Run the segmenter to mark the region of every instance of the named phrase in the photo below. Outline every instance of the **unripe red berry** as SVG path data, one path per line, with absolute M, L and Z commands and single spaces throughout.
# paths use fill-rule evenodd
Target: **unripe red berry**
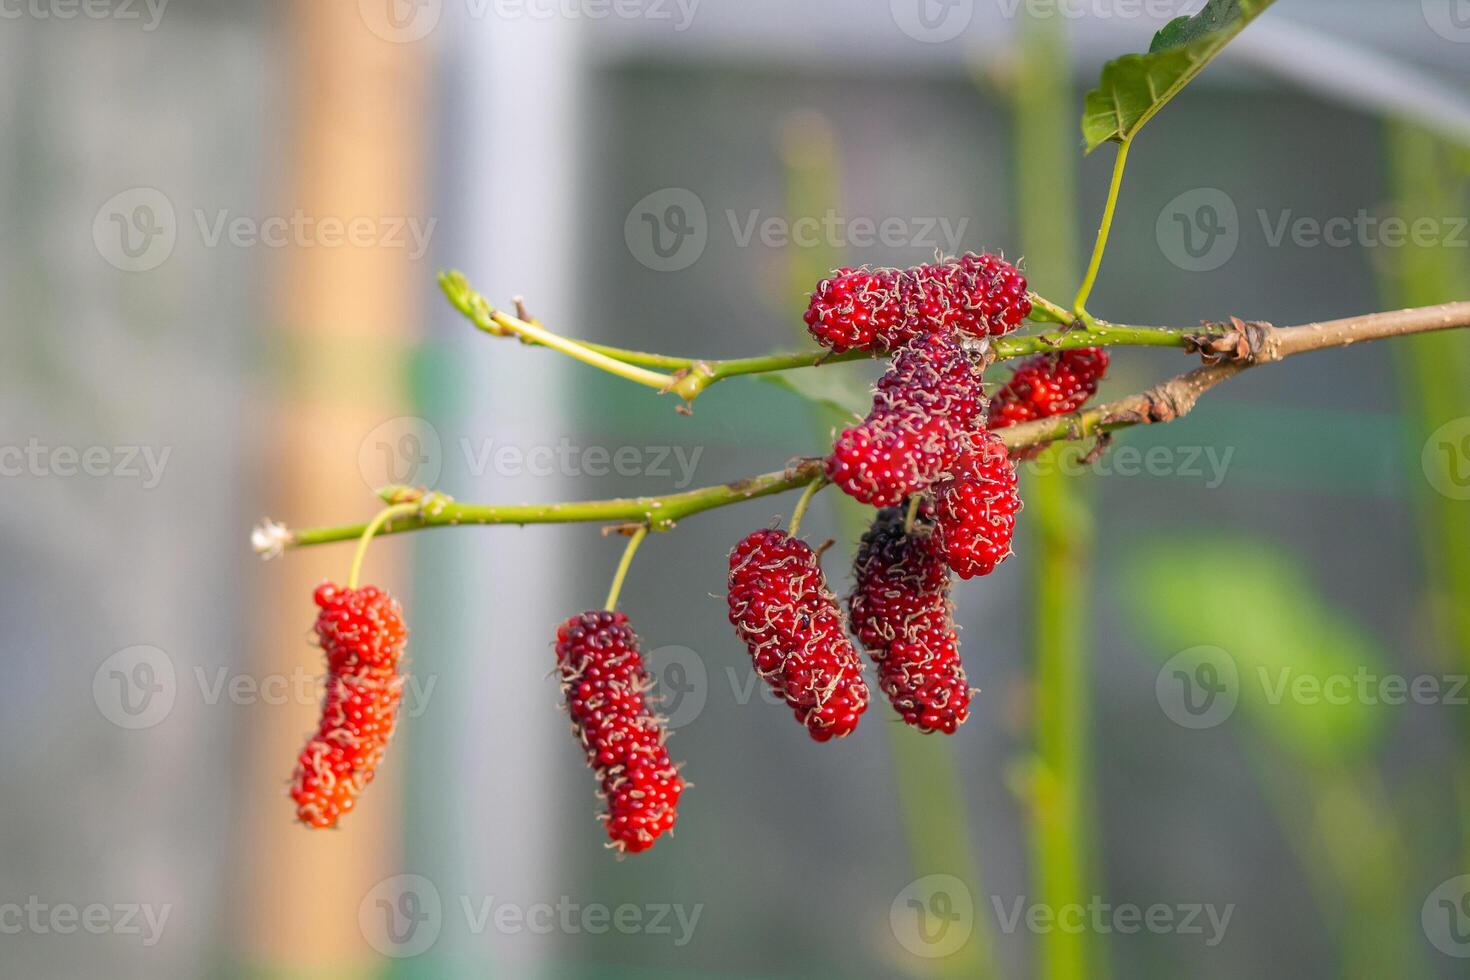
M 666 749 L 667 733 L 652 711 L 645 694 L 650 684 L 636 636 L 623 613 L 593 610 L 574 616 L 558 628 L 556 644 L 558 674 L 573 729 L 585 751 L 589 766 L 595 770 L 608 811 L 603 818 L 612 846 L 623 852 L 640 852 L 652 846 L 657 838 L 675 826 L 677 806 L 685 785 Z
M 1078 410 L 1096 393 L 1109 365 L 1109 356 L 1105 349 L 1093 347 L 1043 353 L 1027 359 L 1016 368 L 1011 377 L 992 397 L 989 414 L 989 428 L 994 430 L 1025 422 L 1067 414 Z
M 957 461 L 951 474 L 934 488 L 935 543 L 954 572 L 965 579 L 989 574 L 1010 555 L 1016 515 L 1020 508 L 1015 464 L 1009 459 L 1005 444 L 994 433 L 984 432 L 976 436 L 970 449 Z
M 985 407 L 979 372 L 959 341 L 950 335 L 930 334 L 899 350 L 875 390 L 873 409 L 863 423 L 840 433 L 826 462 L 826 474 L 842 490 L 862 503 L 888 507 L 935 482 L 949 469 L 968 442 L 968 436 L 980 427 Z
M 352 808 L 363 789 L 372 780 L 394 730 L 405 679 L 397 673 L 407 636 L 400 606 L 388 592 L 369 586 L 359 589 L 342 589 L 326 582 L 315 591 L 314 599 L 320 610 L 315 628 L 328 662 L 326 693 L 319 728 L 300 754 L 291 792 L 300 821 L 312 827 L 331 827 Z
M 860 659 L 848 638 L 840 608 L 826 584 L 817 555 L 805 542 L 776 529 L 753 532 L 739 543 L 730 556 L 728 605 L 730 621 L 750 652 L 755 669 L 787 703 L 815 740 L 823 741 L 848 735 L 856 726 L 869 700 Z
M 862 540 L 854 565 L 854 589 L 849 600 L 853 629 L 877 665 L 880 686 L 905 722 L 925 732 L 941 731 L 949 735 L 967 719 L 971 692 L 958 652 L 958 639 L 949 598 L 950 572 L 935 543 L 928 522 L 921 516 L 910 533 L 904 530 L 905 512 L 897 507 L 882 510 Z

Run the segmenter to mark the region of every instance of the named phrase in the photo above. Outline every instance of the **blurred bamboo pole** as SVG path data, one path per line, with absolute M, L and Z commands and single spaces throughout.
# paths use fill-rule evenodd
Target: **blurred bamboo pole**
M 273 340 L 286 367 L 272 378 L 270 424 L 261 468 L 264 497 L 276 513 L 327 514 L 357 507 L 365 515 L 375 507 L 358 462 L 361 442 L 381 422 L 408 413 L 407 370 L 425 276 L 402 248 L 302 242 L 281 250 L 267 270 L 278 333 Z M 280 4 L 276 29 L 283 72 L 281 133 L 266 133 L 265 153 L 281 148 L 273 213 L 374 220 L 423 214 L 428 108 L 427 43 L 393 44 L 369 31 L 355 3 Z M 315 727 L 316 706 L 296 703 L 259 712 L 249 731 L 241 814 L 236 953 L 243 975 L 373 976 L 379 960 L 358 927 L 358 906 L 375 883 L 395 872 L 400 775 L 391 750 L 381 775 L 338 831 L 312 832 L 297 825 L 285 785 L 306 734 Z M 258 676 L 323 669 L 309 631 L 315 614 L 310 591 L 323 579 L 343 580 L 349 551 L 325 549 L 259 570 L 251 671 Z M 410 578 L 401 545 L 375 544 L 365 580 L 401 591 Z
M 1463 544 L 1470 539 L 1470 511 L 1463 500 L 1452 499 L 1425 483 L 1417 483 L 1416 507 L 1424 561 L 1425 599 L 1438 644 L 1448 662 L 1440 666 L 1460 672 L 1470 670 L 1470 556 Z M 1470 197 L 1470 147 L 1453 143 L 1414 123 L 1390 122 L 1386 136 L 1394 214 L 1409 221 L 1465 214 Z M 1464 337 L 1450 335 L 1413 338 L 1393 346 L 1406 418 L 1407 465 L 1420 468 L 1424 443 L 1442 426 L 1465 415 L 1464 394 L 1470 387 L 1470 342 Z M 1393 262 L 1379 267 L 1382 300 L 1395 304 L 1416 302 L 1425 297 L 1462 297 L 1470 292 L 1470 268 L 1463 251 L 1442 245 L 1427 247 L 1412 242 L 1393 252 Z M 1470 774 L 1462 765 L 1452 779 L 1459 799 L 1462 862 L 1470 862 Z M 1470 754 L 1470 721 L 1462 722 L 1462 753 Z M 1453 453 L 1464 449 L 1446 441 Z
M 1030 817 L 1032 872 L 1036 899 L 1054 909 L 1089 903 L 1094 828 L 1091 807 L 1088 608 L 1092 517 L 1084 476 L 1063 473 L 1059 457 L 1071 447 L 1060 445 L 1045 449 L 1047 466 L 1029 468 L 1021 477 L 1027 506 L 1021 520 L 1029 547 L 1030 641 L 1034 678 L 1035 757 L 1027 772 L 1024 789 Z M 1064 20 L 1027 15 L 1018 22 L 1020 41 L 1012 78 L 1017 215 L 1028 275 L 1039 290 L 1065 291 L 1079 280 L 1077 140 L 1071 138 L 1078 109 L 1072 91 Z M 1085 931 L 1053 930 L 1039 937 L 1037 976 L 1046 980 L 1099 980 L 1107 974 L 1102 947 Z

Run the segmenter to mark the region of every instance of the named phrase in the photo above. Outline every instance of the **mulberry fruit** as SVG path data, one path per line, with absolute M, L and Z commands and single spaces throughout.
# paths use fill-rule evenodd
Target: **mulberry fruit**
M 979 426 L 986 406 L 978 371 L 958 340 L 946 335 L 929 335 L 901 349 L 876 387 L 873 409 L 864 422 L 840 433 L 825 464 L 828 477 L 845 492 L 866 505 L 892 506 L 911 494 L 927 488 L 950 468 Z
M 624 613 L 591 610 L 573 617 L 558 628 L 556 643 L 558 671 L 566 706 L 590 766 L 596 771 L 608 812 L 603 819 L 613 847 L 626 852 L 639 852 L 650 848 L 658 837 L 675 826 L 679 799 L 685 785 L 666 750 L 667 735 L 644 695 L 650 683 L 639 648 L 639 642 Z
M 935 278 L 944 284 L 950 307 L 945 324 L 964 334 L 977 337 L 1002 336 L 1016 330 L 1031 312 L 1027 280 L 1016 267 L 994 254 L 968 254 L 919 270 L 920 275 Z
M 904 269 L 841 269 L 817 285 L 803 318 L 816 342 L 838 353 L 853 350 L 885 351 L 896 349 L 925 334 L 956 332 L 975 337 L 1000 336 L 1015 330 L 1032 311 L 1025 277 L 1012 265 L 995 255 L 968 254 L 938 263 Z
M 834 596 L 828 589 L 816 553 L 804 542 L 776 529 L 754 532 L 739 543 L 730 556 L 728 605 L 730 621 L 750 651 L 755 669 L 787 703 L 815 741 L 824 742 L 853 732 L 869 700 L 860 659 L 846 634 L 846 625 Z
M 926 732 L 953 733 L 968 717 L 971 692 L 960 658 L 949 596 L 950 572 L 924 518 L 917 521 L 912 532 L 905 532 L 903 511 L 895 507 L 881 511 L 863 538 L 854 565 L 855 586 L 848 602 L 854 631 L 878 667 L 879 685 L 906 723 Z
M 328 662 L 326 693 L 319 729 L 300 753 L 291 791 L 300 821 L 316 829 L 335 826 L 341 815 L 351 810 L 366 785 L 371 782 L 394 730 L 405 679 L 397 672 L 408 636 L 399 604 L 385 591 L 369 586 L 359 589 L 343 589 L 323 583 L 313 596 L 320 609 L 315 628 Z
M 970 450 L 960 457 L 951 474 L 934 488 L 935 543 L 954 572 L 965 579 L 989 574 L 1009 556 L 1016 515 L 1020 508 L 1015 464 L 1008 458 L 1006 446 L 995 434 L 987 432 L 977 435 Z
M 1109 365 L 1109 357 L 1105 349 L 1093 347 L 1045 353 L 1029 358 L 1018 366 L 1007 383 L 995 392 L 990 405 L 989 428 L 994 430 L 1025 422 L 1067 414 L 1078 410 L 1096 393 Z

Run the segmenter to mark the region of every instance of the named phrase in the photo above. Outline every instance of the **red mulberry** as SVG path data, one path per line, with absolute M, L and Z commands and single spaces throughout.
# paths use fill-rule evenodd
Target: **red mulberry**
M 815 740 L 822 742 L 851 733 L 869 702 L 861 661 L 847 636 L 842 614 L 824 579 L 817 554 L 803 541 L 778 530 L 765 529 L 745 537 L 731 554 L 728 599 L 730 621 L 750 651 L 755 669 L 787 703 Z
M 881 511 L 862 540 L 854 566 L 855 588 L 849 600 L 853 629 L 877 665 L 880 686 L 905 722 L 925 732 L 953 733 L 968 717 L 971 692 L 958 652 L 958 641 L 949 600 L 950 572 L 925 522 L 916 523 L 913 533 L 905 533 L 903 510 L 892 508 Z
M 957 575 L 965 579 L 989 574 L 1009 556 L 1016 515 L 1020 508 L 1015 464 L 1008 458 L 1006 446 L 995 434 L 986 431 L 975 438 L 973 447 L 960 458 L 951 474 L 934 488 L 935 543 Z
M 399 604 L 386 592 L 370 586 L 354 590 L 323 583 L 313 596 L 320 610 L 315 628 L 328 662 L 326 694 L 319 728 L 300 754 L 291 792 L 300 822 L 319 828 L 335 826 L 341 815 L 351 810 L 366 785 L 371 782 L 393 732 L 405 680 L 397 671 L 408 636 Z
M 823 346 L 840 353 L 850 350 L 882 350 L 898 346 L 913 336 L 915 331 L 901 308 L 897 281 L 901 273 L 890 269 L 856 269 L 843 268 L 819 283 L 810 300 L 804 319 L 812 336 Z
M 904 269 L 841 269 L 817 285 L 803 319 L 816 342 L 838 353 L 855 350 L 894 350 L 927 333 L 959 333 L 976 337 L 999 336 L 1014 331 L 1032 311 L 1025 277 L 1013 266 L 994 255 L 967 254 L 955 259 Z
M 557 630 L 556 652 L 560 682 L 573 729 L 585 749 L 589 765 L 596 771 L 607 806 L 605 825 L 613 846 L 621 851 L 640 852 L 652 846 L 657 838 L 675 826 L 679 798 L 685 785 L 666 750 L 666 733 L 644 696 L 650 682 L 641 657 L 638 639 L 621 612 L 591 611 L 572 617 Z
M 1109 365 L 1109 357 L 1105 349 L 1093 347 L 1045 353 L 1027 359 L 1018 366 L 1009 381 L 995 392 L 990 405 L 989 428 L 995 430 L 1016 424 L 1070 413 L 1078 410 L 1096 393 Z
M 1016 267 L 994 254 L 969 254 L 921 269 L 920 274 L 936 278 L 945 284 L 951 307 L 946 323 L 963 334 L 977 337 L 1002 336 L 1016 330 L 1032 310 L 1027 281 Z
M 873 410 L 862 424 L 841 432 L 826 463 L 827 476 L 845 492 L 866 505 L 891 506 L 911 494 L 927 488 L 951 467 L 974 431 L 980 427 L 985 405 L 979 372 L 957 339 L 942 335 L 929 335 L 900 350 L 876 387 Z

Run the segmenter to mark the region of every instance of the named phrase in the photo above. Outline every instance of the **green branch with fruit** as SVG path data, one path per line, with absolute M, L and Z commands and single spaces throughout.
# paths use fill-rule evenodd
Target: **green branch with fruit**
M 876 669 L 879 688 L 904 722 L 923 733 L 953 733 L 967 718 L 972 694 L 959 654 L 950 592 L 953 579 L 988 576 L 1008 558 L 1020 500 L 1016 463 L 1054 442 L 1093 440 L 1088 461 L 1106 452 L 1114 431 L 1180 419 L 1209 390 L 1244 371 L 1306 353 L 1429 332 L 1470 328 L 1470 301 L 1284 327 L 1235 317 L 1194 327 L 1150 327 L 1109 322 L 1088 312 L 1087 303 L 1100 276 L 1130 150 L 1139 132 L 1271 0 L 1210 0 L 1198 15 L 1176 19 L 1157 35 L 1149 52 L 1112 61 L 1086 102 L 1082 128 L 1088 153 L 1109 141 L 1118 145 L 1108 195 L 1085 274 L 1069 307 L 1030 291 L 1021 270 L 997 255 L 965 254 L 906 269 L 842 268 L 816 283 L 804 318 L 816 348 L 721 361 L 630 350 L 554 333 L 515 299 L 512 311 L 494 305 L 456 271 L 438 278 L 445 297 L 479 332 L 555 352 L 666 396 L 684 415 L 709 387 L 731 378 L 829 370 L 834 363 L 877 358 L 884 368 L 867 415 L 836 434 L 828 456 L 794 459 L 779 470 L 673 494 L 533 504 L 465 504 L 431 488 L 394 485 L 379 489 L 380 507 L 370 521 L 296 529 L 268 520 L 256 527 L 251 544 L 263 557 L 334 542 L 358 542 L 345 589 L 327 582 L 317 590 L 317 632 L 328 660 L 330 681 L 320 729 L 300 755 L 292 791 L 303 824 L 333 827 L 372 778 L 394 725 L 403 679 L 396 668 L 407 636 L 400 607 L 385 591 L 357 584 L 370 543 L 377 536 L 464 525 L 592 523 L 628 538 L 603 605 L 570 618 L 557 630 L 557 664 L 566 706 L 606 804 L 608 844 L 621 852 L 642 851 L 674 826 L 683 779 L 669 757 L 637 636 L 616 607 L 641 542 L 702 513 L 800 489 L 787 531 L 764 526 L 737 543 L 729 559 L 729 617 L 755 668 L 816 742 L 842 738 L 856 728 L 870 698 L 860 647 Z M 854 585 L 844 611 L 827 585 L 820 553 L 798 536 L 802 517 L 827 485 L 874 509 L 853 566 Z M 1135 394 L 1089 407 L 1109 364 L 1108 349 L 1170 347 L 1200 359 L 1201 365 Z M 996 362 L 1025 358 L 999 386 L 983 377 Z

